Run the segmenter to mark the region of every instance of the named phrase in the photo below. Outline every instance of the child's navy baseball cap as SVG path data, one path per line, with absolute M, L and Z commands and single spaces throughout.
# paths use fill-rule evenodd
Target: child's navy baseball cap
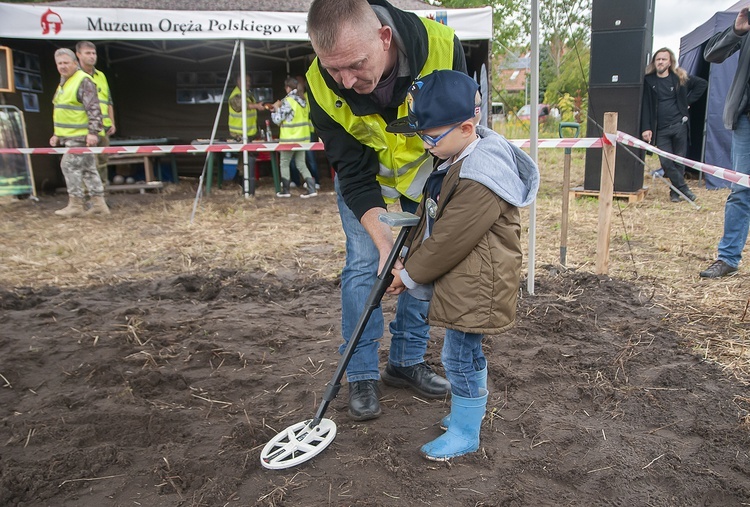
M 473 118 L 479 111 L 479 107 L 475 105 L 475 97 L 479 87 L 475 80 L 461 72 L 450 70 L 437 70 L 422 78 L 417 78 L 411 85 L 406 98 L 408 107 L 408 116 L 400 118 L 390 123 L 385 129 L 391 133 L 411 133 L 454 124 Z

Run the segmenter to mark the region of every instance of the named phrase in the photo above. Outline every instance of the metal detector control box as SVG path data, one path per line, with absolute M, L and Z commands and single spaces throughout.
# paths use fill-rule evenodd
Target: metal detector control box
M 419 217 L 412 213 L 400 211 L 402 212 L 389 212 L 379 215 L 379 220 L 392 227 L 411 227 L 416 225 L 419 221 Z

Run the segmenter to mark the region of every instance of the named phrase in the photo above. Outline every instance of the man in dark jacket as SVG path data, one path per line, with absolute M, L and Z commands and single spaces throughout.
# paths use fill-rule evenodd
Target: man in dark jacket
M 732 131 L 732 169 L 738 173 L 750 174 L 750 130 L 748 84 L 750 76 L 750 36 L 750 24 L 748 20 L 748 8 L 744 6 L 739 13 L 733 25 L 722 32 L 713 36 L 706 45 L 703 58 L 712 63 L 721 63 L 739 50 L 738 64 L 733 81 L 727 94 L 723 115 L 724 126 Z M 750 225 L 750 188 L 734 183 L 726 202 L 724 216 L 724 231 L 718 247 L 718 259 L 699 275 L 705 278 L 718 278 L 736 273 L 746 244 Z
M 695 76 L 690 76 L 678 66 L 673 52 L 666 47 L 656 51 L 647 69 L 644 81 L 641 120 L 642 137 L 644 141 L 655 144 L 659 149 L 684 157 L 687 152 L 689 137 L 689 106 L 700 98 L 707 88 L 707 81 Z M 696 198 L 684 181 L 684 166 L 664 157 L 660 157 L 661 166 L 674 187 L 693 202 Z M 672 202 L 679 202 L 681 197 L 674 189 L 670 189 L 670 198 Z
M 325 146 L 327 158 L 335 169 L 339 211 L 346 236 L 346 262 L 342 275 L 342 332 L 345 342 L 349 340 L 365 304 L 367 296 L 393 245 L 391 230 L 377 217 L 386 211 L 387 204 L 399 202 L 403 210 L 415 212 L 423 185 L 432 168 L 432 158 L 417 137 L 404 139 L 384 131 L 388 123 L 406 114 L 406 96 L 413 79 L 439 68 L 466 71 L 464 51 L 451 28 L 397 9 L 384 0 L 314 0 L 308 13 L 308 31 L 317 57 L 306 74 L 312 121 Z M 388 364 L 382 379 L 387 385 L 412 388 L 423 397 L 444 398 L 451 388 L 448 381 L 434 373 L 423 360 L 430 332 L 425 321 L 429 304 L 404 293 L 399 299 L 395 320 L 390 324 L 391 340 Z M 382 312 L 379 307 L 372 315 L 347 368 L 349 387 L 349 416 L 356 420 L 374 419 L 381 414 L 377 382 L 379 377 L 378 348 L 385 329 Z

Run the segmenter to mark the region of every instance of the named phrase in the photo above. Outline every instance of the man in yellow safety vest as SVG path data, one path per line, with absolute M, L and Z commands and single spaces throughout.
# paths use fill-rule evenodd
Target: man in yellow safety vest
M 438 69 L 451 69 L 466 72 L 465 53 L 453 30 L 441 24 L 395 8 L 384 0 L 313 0 L 308 15 L 308 33 L 317 56 L 306 74 L 312 121 L 325 147 L 327 158 L 335 169 L 339 211 L 347 239 L 346 262 L 342 275 L 342 332 L 345 342 L 349 341 L 370 290 L 392 247 L 393 241 L 391 230 L 377 218 L 385 212 L 387 204 L 399 202 L 403 210 L 415 212 L 423 186 L 433 167 L 433 160 L 418 137 L 405 137 L 385 132 L 388 122 L 407 115 L 407 91 L 415 78 Z M 389 359 L 381 378 L 389 386 L 411 388 L 424 398 L 444 398 L 450 390 L 449 382 L 432 371 L 423 359 L 430 333 L 425 318 L 429 304 L 405 293 L 399 297 L 396 319 L 390 324 L 391 338 Z M 384 332 L 382 309 L 377 308 L 372 314 L 347 368 L 349 387 L 349 417 L 359 421 L 376 418 L 381 414 L 377 381 L 381 377 L 378 364 L 378 347 Z
M 228 126 L 230 137 L 237 142 L 244 142 L 243 138 L 241 74 L 237 74 L 235 81 L 236 85 L 230 94 L 228 101 Z M 245 77 L 246 90 L 246 122 L 247 140 L 252 141 L 257 135 L 258 130 L 257 125 L 257 112 L 264 110 L 264 106 L 256 100 L 255 96 L 250 91 L 251 82 L 251 77 L 248 73 Z M 256 158 L 253 152 L 247 152 L 248 158 L 248 167 L 251 173 L 254 170 Z M 241 164 L 238 163 L 238 171 L 241 171 Z M 248 175 L 250 178 L 254 177 L 253 173 Z
M 96 46 L 91 41 L 81 41 L 76 44 L 76 54 L 81 70 L 87 73 L 96 86 L 102 114 L 102 122 L 104 127 L 99 142 L 100 146 L 110 146 L 109 138 L 116 133 L 116 129 L 114 123 L 114 109 L 109 84 L 104 73 L 96 68 L 97 58 Z M 98 155 L 98 168 L 103 182 L 107 179 L 106 169 L 108 156 L 105 154 Z
M 61 77 L 60 83 L 53 98 L 53 111 L 54 133 L 50 140 L 50 146 L 80 147 L 85 146 L 92 147 L 97 146 L 103 129 L 101 109 L 96 86 L 87 74 L 79 68 L 75 55 L 71 49 L 62 48 L 55 51 L 55 62 Z M 65 179 L 69 197 L 68 206 L 54 213 L 67 218 L 84 214 L 83 201 L 85 185 L 91 196 L 91 208 L 85 213 L 96 214 L 110 214 L 109 209 L 104 199 L 104 188 L 96 164 L 95 154 L 79 154 L 65 153 L 61 161 L 61 168 Z

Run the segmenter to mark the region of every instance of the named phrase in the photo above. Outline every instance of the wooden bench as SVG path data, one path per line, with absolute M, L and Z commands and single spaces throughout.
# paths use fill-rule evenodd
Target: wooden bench
M 155 190 L 160 191 L 163 187 L 163 183 L 159 181 L 152 181 L 154 182 L 146 183 L 123 184 L 115 185 L 105 185 L 105 192 L 112 193 L 114 192 L 138 190 L 142 194 L 144 194 L 146 190 Z
M 152 157 L 158 157 L 158 155 L 144 154 L 116 154 L 108 156 L 107 166 L 128 165 L 141 163 L 144 165 L 146 184 L 150 183 L 154 181 L 154 178 Z

